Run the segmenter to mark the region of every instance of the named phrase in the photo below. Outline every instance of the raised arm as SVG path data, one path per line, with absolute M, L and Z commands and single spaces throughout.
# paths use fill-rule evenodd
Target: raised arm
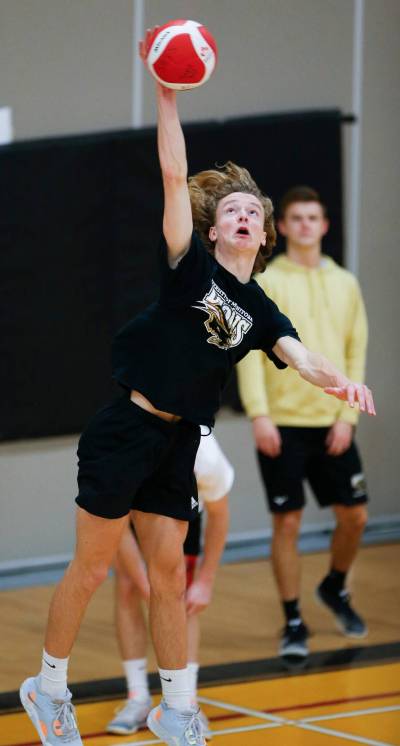
M 156 83 L 157 104 L 158 112 L 158 151 L 162 175 L 164 191 L 164 206 L 163 229 L 168 248 L 169 260 L 172 267 L 176 265 L 189 248 L 191 235 L 193 228 L 192 214 L 187 181 L 187 163 L 185 142 L 177 109 L 176 92 Z M 145 41 L 140 42 L 139 51 L 144 64 L 149 40 L 153 32 L 148 29 Z
M 326 393 L 336 396 L 340 400 L 347 401 L 350 407 L 354 407 L 355 403 L 358 402 L 360 411 L 372 415 L 376 414 L 375 408 L 371 391 L 365 385 L 351 381 L 343 374 L 326 358 L 322 354 L 311 352 L 302 343 L 291 337 L 281 337 L 274 346 L 273 351 L 282 361 L 298 372 L 301 377 L 310 383 L 324 389 Z

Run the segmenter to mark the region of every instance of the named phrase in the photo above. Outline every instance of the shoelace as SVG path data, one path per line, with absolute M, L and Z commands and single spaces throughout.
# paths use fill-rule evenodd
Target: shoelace
M 75 715 L 75 709 L 70 700 L 72 695 L 69 691 L 68 694 L 67 699 L 62 701 L 55 701 L 54 705 L 55 713 L 55 719 L 59 721 L 63 734 L 61 737 L 62 742 L 67 743 L 71 740 L 79 735 Z
M 185 732 L 185 737 L 187 738 L 189 746 L 203 746 L 204 742 L 202 731 L 202 727 L 199 718 L 197 714 L 192 716 L 192 717 Z

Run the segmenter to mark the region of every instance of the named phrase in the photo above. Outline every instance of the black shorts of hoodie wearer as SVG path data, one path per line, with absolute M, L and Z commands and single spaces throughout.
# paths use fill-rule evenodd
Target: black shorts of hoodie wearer
M 94 515 L 106 518 L 120 518 L 134 509 L 149 513 L 155 513 L 187 521 L 193 520 L 198 514 L 197 486 L 193 469 L 200 438 L 200 426 L 184 420 L 170 423 L 140 408 L 126 394 L 100 410 L 89 423 L 80 439 L 78 449 L 78 478 L 79 494 L 76 501 L 79 506 Z
M 330 456 L 326 450 L 326 439 L 329 431 L 328 427 L 279 427 L 282 443 L 281 455 L 273 459 L 259 452 L 257 453 L 262 477 L 266 490 L 266 495 L 270 510 L 274 513 L 282 513 L 302 509 L 305 504 L 304 480 L 308 481 L 320 508 L 337 504 L 351 507 L 366 503 L 368 499 L 366 489 L 366 483 L 358 450 L 354 440 L 349 449 L 339 456 Z

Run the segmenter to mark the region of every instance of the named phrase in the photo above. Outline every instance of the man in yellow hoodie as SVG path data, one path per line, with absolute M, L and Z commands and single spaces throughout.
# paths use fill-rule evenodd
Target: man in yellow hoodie
M 361 638 L 368 632 L 365 623 L 352 607 L 346 587 L 346 576 L 354 560 L 367 519 L 365 481 L 358 451 L 353 438 L 358 412 L 335 399 L 324 396 L 323 392 L 300 378 L 291 369 L 278 373 L 264 353 L 258 350 L 250 352 L 238 365 L 240 395 L 247 414 L 253 421 L 253 431 L 260 468 L 273 520 L 272 564 L 286 620 L 279 651 L 285 662 L 297 664 L 306 661 L 308 630 L 302 618 L 299 604 L 300 584 L 300 561 L 297 544 L 304 504 L 303 480 L 307 479 L 320 506 L 332 506 L 337 521 L 331 544 L 331 565 L 328 573 L 316 590 L 316 598 L 331 611 L 344 635 Z M 321 253 L 321 241 L 329 226 L 324 205 L 317 192 L 307 187 L 294 187 L 282 199 L 278 228 L 286 240 L 286 253 L 278 256 L 256 280 L 266 293 L 292 321 L 305 345 L 324 354 L 352 380 L 363 381 L 367 340 L 367 320 L 358 282 L 352 274 Z

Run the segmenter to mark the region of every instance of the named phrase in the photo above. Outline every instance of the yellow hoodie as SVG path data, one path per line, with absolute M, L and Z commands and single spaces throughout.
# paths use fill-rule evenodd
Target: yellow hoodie
M 311 350 L 323 354 L 352 380 L 362 383 L 364 376 L 367 336 L 367 319 L 359 286 L 355 277 L 326 256 L 322 256 L 320 265 L 316 268 L 308 268 L 293 262 L 285 255 L 280 255 L 256 279 L 266 293 L 289 318 L 297 330 L 304 345 Z M 256 350 L 249 353 L 237 366 L 240 395 L 247 414 L 251 418 L 268 414 L 276 425 L 289 426 L 331 426 L 337 419 L 356 425 L 358 412 L 304 380 L 292 369 L 278 370 L 268 359 L 262 351 Z

